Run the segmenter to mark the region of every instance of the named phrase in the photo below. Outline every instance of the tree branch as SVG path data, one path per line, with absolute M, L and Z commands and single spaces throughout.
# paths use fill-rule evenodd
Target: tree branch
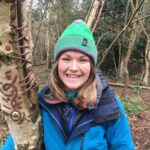
M 117 83 L 109 82 L 109 85 L 113 86 L 124 87 L 125 87 L 125 84 Z M 147 90 L 150 90 L 150 87 L 142 86 L 138 86 L 139 88 Z M 137 86 L 135 85 L 128 85 L 129 88 L 135 88 Z
M 131 23 L 134 23 L 143 19 L 150 17 L 150 15 L 149 15 L 142 17 L 137 19 L 137 20 L 132 21 Z

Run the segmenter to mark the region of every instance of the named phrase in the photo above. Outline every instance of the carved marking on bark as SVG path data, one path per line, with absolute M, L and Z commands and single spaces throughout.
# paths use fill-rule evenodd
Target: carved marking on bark
M 22 101 L 20 96 L 18 96 L 18 90 L 15 85 L 17 80 L 17 75 L 14 75 L 12 78 L 11 70 L 7 70 L 9 71 L 5 72 L 5 77 L 9 83 L 5 83 L 1 82 L 2 86 L 0 87 L 0 91 L 4 97 L 2 97 L 2 101 L 3 99 L 6 103 L 10 103 L 10 106 L 12 107 L 6 106 L 8 105 L 3 105 L 3 107 L 5 107 L 7 109 L 11 110 L 10 114 L 9 114 L 11 119 L 15 122 L 19 123 L 18 124 L 22 123 L 25 119 L 25 113 L 20 111 L 20 110 L 22 107 L 22 105 L 23 101 Z
M 8 103 L 10 100 L 10 98 L 6 97 L 8 98 L 4 98 L 2 97 L 3 100 Z
M 8 45 L 6 45 L 5 48 L 6 51 L 11 51 L 11 47 Z
M 8 109 L 12 109 L 11 108 L 5 105 L 2 106 L 6 108 Z

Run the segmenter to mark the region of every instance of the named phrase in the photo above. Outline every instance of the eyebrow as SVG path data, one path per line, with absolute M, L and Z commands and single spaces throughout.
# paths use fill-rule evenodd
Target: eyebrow
M 72 57 L 72 56 L 68 54 L 64 54 L 60 57 Z M 85 58 L 83 57 L 88 58 L 88 56 L 84 55 L 82 55 L 78 57 L 83 58 Z
M 61 57 L 65 56 L 72 57 L 68 54 L 65 54 L 61 55 Z

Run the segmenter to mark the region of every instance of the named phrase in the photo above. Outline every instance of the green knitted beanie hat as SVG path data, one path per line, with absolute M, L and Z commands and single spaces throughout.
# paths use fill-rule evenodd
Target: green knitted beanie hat
M 97 50 L 94 39 L 92 33 L 89 28 L 84 21 L 80 20 L 75 20 L 73 23 L 66 28 L 58 40 L 54 48 L 54 60 L 55 62 L 62 53 L 70 50 L 77 51 L 81 52 L 90 57 L 94 65 L 96 66 L 97 60 Z

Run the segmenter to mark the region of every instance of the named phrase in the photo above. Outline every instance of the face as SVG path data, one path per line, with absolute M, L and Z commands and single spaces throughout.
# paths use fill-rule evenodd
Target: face
M 59 57 L 58 64 L 58 73 L 61 80 L 66 87 L 69 91 L 74 91 L 81 87 L 88 79 L 90 74 L 91 69 L 91 65 L 89 57 L 85 55 L 82 53 L 74 51 L 67 51 L 69 52 L 65 52 Z

